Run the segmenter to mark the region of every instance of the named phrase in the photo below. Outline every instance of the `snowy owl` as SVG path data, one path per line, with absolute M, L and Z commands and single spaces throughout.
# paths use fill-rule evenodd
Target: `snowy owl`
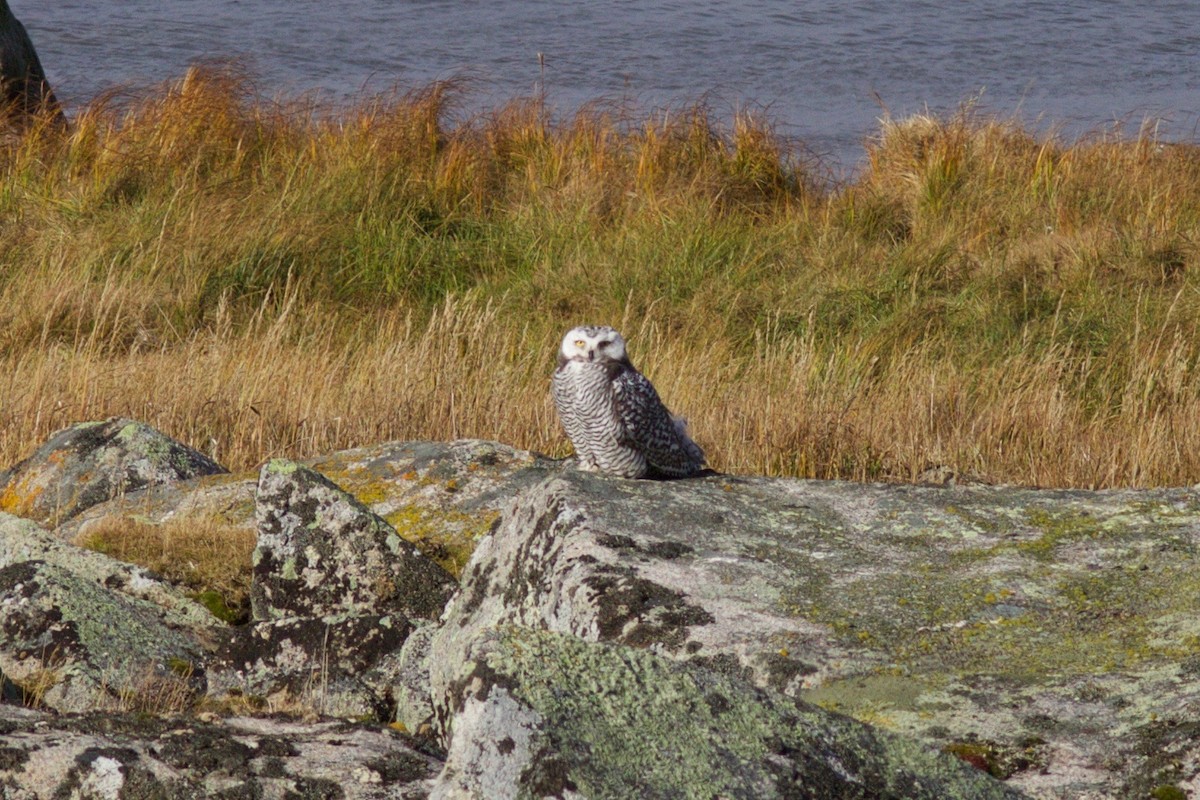
M 648 476 L 681 477 L 697 474 L 704 467 L 705 453 L 688 436 L 684 420 L 669 414 L 649 380 L 634 368 L 626 354 L 624 338 L 615 330 L 606 326 L 580 326 L 569 330 L 562 340 L 552 384 L 552 395 L 562 424 L 575 449 L 581 469 L 602 472 L 628 478 L 639 478 Z

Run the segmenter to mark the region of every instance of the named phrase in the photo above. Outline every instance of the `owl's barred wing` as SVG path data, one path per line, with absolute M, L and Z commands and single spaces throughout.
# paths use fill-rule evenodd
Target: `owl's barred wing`
M 695 474 L 703 468 L 705 458 L 701 449 L 687 436 L 683 422 L 668 412 L 650 381 L 635 369 L 630 367 L 620 371 L 613 379 L 612 385 L 616 401 L 615 409 L 626 444 L 640 451 L 654 470 L 669 476 L 683 476 Z

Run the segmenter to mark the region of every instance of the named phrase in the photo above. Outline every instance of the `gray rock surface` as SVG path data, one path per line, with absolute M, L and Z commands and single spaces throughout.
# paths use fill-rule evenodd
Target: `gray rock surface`
M 201 453 L 174 440 L 143 423 L 121 418 L 114 418 L 99 422 L 78 423 L 57 433 L 28 458 L 0 475 L 0 510 L 53 525 L 57 525 L 88 508 L 142 487 L 165 484 L 197 476 L 227 472 L 224 468 Z
M 397 534 L 395 529 L 321 474 L 300 464 L 276 459 L 262 467 L 257 495 L 258 542 L 253 559 L 252 609 L 255 620 L 271 620 L 289 616 L 320 617 L 343 613 L 398 614 L 408 617 L 431 618 L 438 616 L 457 584 L 451 576 Z
M 5 110 L 21 115 L 37 114 L 45 109 L 61 121 L 62 113 L 48 82 L 32 42 L 25 28 L 13 14 L 6 0 L 0 0 L 0 116 Z
M 429 796 L 425 785 L 440 767 L 440 762 L 413 739 L 390 729 L 337 722 L 305 723 L 263 718 L 237 718 L 209 721 L 101 714 L 53 716 L 0 704 L 0 796 L 13 800 L 50 800 L 54 798 L 119 798 L 123 800 L 164 800 L 168 798 L 258 798 L 274 800 L 289 798 L 341 798 L 348 800 L 416 800 Z
M 502 628 L 477 637 L 447 690 L 453 710 L 452 736 L 446 766 L 432 793 L 433 798 L 678 798 L 718 797 L 738 800 L 867 798 L 887 800 L 1018 798 L 1025 796 L 953 757 L 843 717 L 692 664 L 680 664 L 641 649 L 584 642 L 577 637 L 522 628 Z
M 1200 496 L 1190 490 L 1079 492 L 980 487 L 950 489 L 724 477 L 669 483 L 618 480 L 568 471 L 524 493 L 479 547 L 430 650 L 433 699 L 442 731 L 454 717 L 456 672 L 479 640 L 497 627 L 517 626 L 645 649 L 840 711 L 957 754 L 1039 797 L 1132 797 L 1195 780 L 1200 751 L 1195 722 L 1200 712 Z

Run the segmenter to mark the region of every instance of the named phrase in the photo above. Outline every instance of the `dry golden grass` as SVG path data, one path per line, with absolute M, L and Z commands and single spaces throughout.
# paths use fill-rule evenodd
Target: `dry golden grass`
M 600 104 L 565 120 L 552 120 L 537 102 L 518 102 L 472 119 L 455 111 L 462 88 L 445 84 L 336 110 L 256 98 L 235 73 L 194 69 L 181 81 L 140 99 L 102 98 L 80 113 L 68 135 L 30 132 L 0 154 L 0 462 L 10 464 L 66 423 L 118 414 L 138 417 L 242 470 L 272 456 L 298 457 L 389 439 L 489 438 L 558 455 L 568 453 L 546 390 L 560 331 L 579 322 L 610 322 L 626 333 L 632 357 L 690 424 L 718 470 L 813 477 L 913 480 L 935 465 L 994 481 L 1063 486 L 1189 484 L 1200 481 L 1197 244 L 1200 239 L 1200 148 L 1104 136 L 1069 145 L 971 114 L 883 123 L 862 175 L 844 186 L 826 185 L 766 124 L 745 116 L 723 130 L 702 107 L 643 115 Z
M 172 518 L 160 524 L 143 523 L 129 518 L 110 517 L 93 524 L 77 544 L 111 556 L 119 560 L 148 567 L 173 584 L 190 591 L 217 616 L 228 622 L 243 622 L 249 619 L 250 567 L 251 555 L 256 543 L 255 531 L 230 525 L 218 520 L 198 518 Z

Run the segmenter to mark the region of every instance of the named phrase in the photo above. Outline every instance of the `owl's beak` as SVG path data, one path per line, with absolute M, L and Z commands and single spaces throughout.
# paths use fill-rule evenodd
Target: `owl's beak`
M 589 361 L 594 361 L 595 355 L 595 350 L 590 348 L 587 352 Z

